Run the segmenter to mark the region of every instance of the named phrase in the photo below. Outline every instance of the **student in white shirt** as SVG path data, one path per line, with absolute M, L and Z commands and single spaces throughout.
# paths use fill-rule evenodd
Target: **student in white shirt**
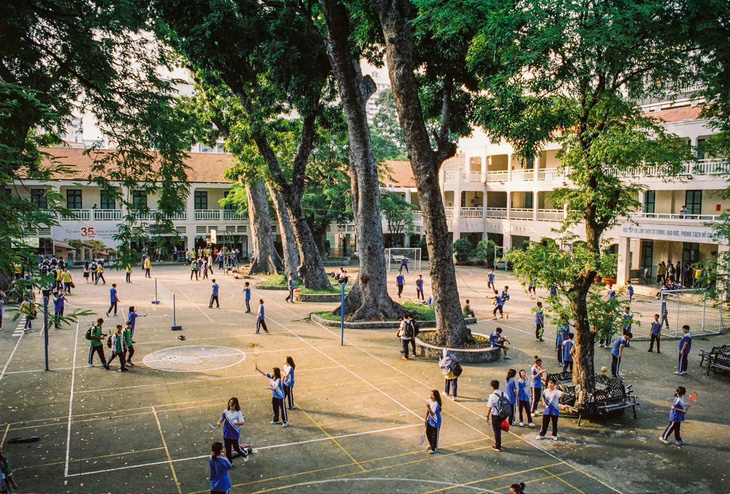
M 552 379 L 548 379 L 548 389 L 545 390 L 542 395 L 542 400 L 545 407 L 544 411 L 542 427 L 540 432 L 536 439 L 541 440 L 545 438 L 549 424 L 552 422 L 552 434 L 553 440 L 558 440 L 559 400 L 564 393 L 555 387 L 555 381 Z
M 491 421 L 495 439 L 495 443 L 491 448 L 498 452 L 501 452 L 501 440 L 502 424 L 503 420 L 500 416 L 499 406 L 500 398 L 507 395 L 499 391 L 499 381 L 493 379 L 490 384 L 492 389 L 492 393 L 489 397 L 487 405 L 487 423 Z

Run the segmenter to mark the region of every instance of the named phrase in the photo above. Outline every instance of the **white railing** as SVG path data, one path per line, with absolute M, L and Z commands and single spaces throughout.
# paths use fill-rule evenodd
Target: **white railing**
M 546 169 L 542 169 L 538 170 L 538 181 L 548 181 L 562 179 L 563 175 L 558 168 L 548 168 Z
M 638 212 L 636 213 L 632 213 L 631 218 L 635 220 L 652 219 L 664 220 L 691 221 L 698 221 L 702 222 L 715 221 L 720 221 L 720 215 L 691 214 L 669 213 L 650 213 Z
M 71 209 L 69 211 L 70 215 L 63 215 L 61 219 L 63 221 L 76 221 L 80 220 L 83 221 L 87 221 L 91 218 L 90 210 L 86 209 Z
M 220 210 L 200 209 L 195 209 L 195 220 L 219 220 L 221 215 Z
M 146 213 L 135 213 L 136 219 L 143 221 L 150 221 L 155 220 L 160 211 L 157 210 L 150 210 Z M 170 220 L 187 220 L 187 211 L 182 211 L 182 212 L 174 214 L 169 217 Z
M 487 171 L 487 182 L 507 182 L 509 179 L 509 173 L 506 169 L 502 171 Z
M 466 208 L 459 208 L 459 216 L 462 218 L 482 218 L 484 214 L 484 211 L 483 207 L 470 207 Z
M 534 209 L 530 208 L 512 208 L 510 211 L 510 218 L 520 220 L 533 220 L 534 216 Z
M 534 174 L 535 174 L 534 170 L 512 170 L 512 176 L 511 181 L 529 181 L 534 180 Z
M 715 175 L 726 175 L 730 173 L 730 160 L 719 158 L 717 159 L 708 159 L 698 160 L 698 162 L 693 164 L 692 167 L 694 174 Z
M 420 211 L 414 211 L 414 224 L 423 226 L 423 219 L 422 212 Z
M 122 209 L 93 209 L 93 219 L 97 221 L 118 221 L 122 219 Z
M 696 162 L 688 162 L 683 164 L 677 174 L 688 178 L 694 178 L 701 175 L 716 176 L 722 176 L 730 174 L 730 161 L 725 158 L 717 158 L 713 159 L 703 159 Z M 658 178 L 671 177 L 669 170 L 666 166 L 651 166 L 640 170 L 633 170 L 619 171 L 615 170 L 611 171 L 612 175 L 622 178 L 637 178 L 641 177 Z
M 564 211 L 561 209 L 539 209 L 537 213 L 537 221 L 551 221 L 562 222 L 564 219 Z
M 494 218 L 507 219 L 507 208 L 499 208 L 487 207 L 485 210 L 485 217 L 490 218 Z
M 468 174 L 468 181 L 471 182 L 483 182 L 482 175 L 481 171 L 470 171 Z
M 223 219 L 241 220 L 245 220 L 248 219 L 247 214 L 239 213 L 235 210 L 225 210 L 224 208 L 223 213 Z
M 446 217 L 450 217 L 452 218 L 456 216 L 455 208 L 451 207 L 446 207 L 444 208 Z
M 458 181 L 460 177 L 461 173 L 460 171 L 456 170 L 449 170 L 445 172 L 445 181 L 447 182 L 451 182 Z

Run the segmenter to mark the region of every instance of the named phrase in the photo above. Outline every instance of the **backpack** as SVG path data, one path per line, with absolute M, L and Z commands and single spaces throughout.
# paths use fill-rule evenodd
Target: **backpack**
M 505 419 L 509 418 L 512 413 L 512 405 L 506 395 L 506 393 L 502 393 L 495 407 L 501 420 L 505 420 Z
M 405 331 L 404 332 L 406 337 L 412 338 L 414 334 L 414 327 L 413 322 L 407 322 L 405 327 Z
M 88 340 L 92 340 L 92 332 L 93 326 L 87 330 L 85 337 Z
M 417 337 L 420 332 L 420 329 L 418 324 L 416 320 L 412 318 L 411 323 L 411 324 L 413 328 L 413 335 Z
M 463 372 L 463 369 L 459 362 L 453 362 L 451 366 L 451 371 L 454 375 L 454 376 L 458 378 Z
M 109 335 L 109 338 L 107 340 L 107 344 L 108 348 L 112 349 L 112 335 Z

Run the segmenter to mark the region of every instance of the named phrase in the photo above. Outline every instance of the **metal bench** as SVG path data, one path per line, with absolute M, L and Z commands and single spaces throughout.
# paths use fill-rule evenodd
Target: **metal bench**
M 719 352 L 708 358 L 708 367 L 707 374 L 709 375 L 710 371 L 716 372 L 720 371 L 725 372 L 730 372 L 730 353 L 719 353 Z
M 635 396 L 632 395 L 632 389 L 631 385 L 625 386 L 619 381 L 619 385 L 596 391 L 589 396 L 579 414 L 578 426 L 580 425 L 584 416 L 589 418 L 600 417 L 605 421 L 605 417 L 609 414 L 631 408 L 635 419 L 637 418 L 636 407 L 639 404 Z
M 717 355 L 730 355 L 730 345 L 714 346 L 709 352 L 703 349 L 700 353 L 701 360 L 699 365 L 702 366 L 707 359 L 708 363 Z M 710 369 L 708 367 L 708 375 Z

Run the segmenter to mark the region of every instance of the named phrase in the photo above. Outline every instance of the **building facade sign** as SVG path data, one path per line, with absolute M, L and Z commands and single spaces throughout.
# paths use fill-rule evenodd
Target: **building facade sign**
M 54 238 L 58 240 L 67 240 L 65 239 L 88 241 L 95 240 L 103 243 L 108 247 L 117 249 L 120 242 L 113 237 L 119 233 L 118 227 L 114 224 L 89 221 L 91 222 L 62 222 L 62 224 L 53 227 Z
M 637 238 L 652 240 L 658 240 L 682 242 L 703 243 L 708 243 L 715 244 L 726 243 L 726 241 L 721 241 L 713 230 L 706 226 L 674 225 L 660 225 L 656 224 L 638 225 L 628 223 L 621 226 L 620 233 L 620 237 Z

